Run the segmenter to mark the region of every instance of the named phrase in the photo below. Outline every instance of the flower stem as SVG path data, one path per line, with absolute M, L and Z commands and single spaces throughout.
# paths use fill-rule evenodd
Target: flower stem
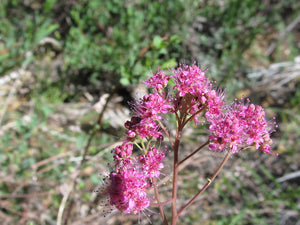
M 209 143 L 209 140 L 207 141 L 202 145 L 199 147 L 192 153 L 188 156 L 179 162 L 178 165 L 180 165 L 181 164 L 194 155 L 199 151 L 205 146 Z
M 207 188 L 213 181 L 219 173 L 232 153 L 230 150 L 229 150 L 221 163 L 215 172 L 212 176 L 213 177 L 209 178 L 207 182 L 199 192 L 188 202 L 185 206 L 180 209 L 177 215 L 177 216 L 190 205 L 191 205 L 196 198 L 207 189 Z
M 172 205 L 172 216 L 171 225 L 176 225 L 178 217 L 177 207 L 177 194 L 178 186 L 177 188 L 178 172 L 178 158 L 179 146 L 181 137 L 181 133 L 183 128 L 182 124 L 183 120 L 183 116 L 181 115 L 178 121 L 178 122 L 175 139 L 173 147 L 174 152 L 173 171 L 173 182 L 172 200 L 173 200 Z
M 163 129 L 164 132 L 168 138 L 171 145 L 173 146 L 173 142 L 168 131 L 165 126 L 164 126 L 160 120 L 157 120 L 157 121 L 162 129 Z
M 157 206 L 161 206 L 166 205 L 172 203 L 173 200 L 171 198 L 170 200 L 162 202 L 154 202 L 156 203 L 152 202 L 151 201 L 150 205 L 156 207 Z
M 204 109 L 202 106 L 202 108 L 192 115 L 187 119 L 185 120 L 184 125 L 184 126 L 189 122 L 197 115 Z
M 167 220 L 164 212 L 160 201 L 159 198 L 159 194 L 158 192 L 156 179 L 153 179 L 154 183 L 153 181 L 153 185 L 155 194 L 155 197 L 157 201 L 160 213 L 164 223 L 164 225 L 168 225 L 168 221 Z
M 178 169 L 178 153 L 179 139 L 176 138 L 174 145 L 174 154 L 173 171 L 173 183 L 172 200 L 173 200 L 172 205 L 172 220 L 171 224 L 174 225 L 176 224 L 177 218 L 177 210 L 176 206 L 177 198 L 177 187 Z

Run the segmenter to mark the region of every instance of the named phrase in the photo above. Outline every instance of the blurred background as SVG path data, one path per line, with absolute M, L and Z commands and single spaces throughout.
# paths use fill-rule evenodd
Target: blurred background
M 273 151 L 279 153 L 278 157 L 250 150 L 234 155 L 213 184 L 182 216 L 179 224 L 244 225 L 259 224 L 300 225 L 300 80 L 300 2 L 296 0 L 201 0 L 197 1 L 187 0 L 160 1 L 142 0 L 64 0 L 0 0 L 0 218 L 1 224 L 59 224 L 138 224 L 138 216 L 122 215 L 105 206 L 106 199 L 93 191 L 106 186 L 102 179 L 107 171 L 107 163 L 111 161 L 111 149 L 121 141 L 124 122 L 129 118 L 130 108 L 127 103 L 138 97 L 145 91 L 139 82 L 159 69 L 167 70 L 180 64 L 191 64 L 195 61 L 204 67 L 208 67 L 207 75 L 226 90 L 228 101 L 242 97 L 250 97 L 252 102 L 264 106 L 269 119 L 275 116 L 279 127 L 273 135 Z M 182 170 L 179 182 L 179 204 L 183 204 L 203 185 L 219 164 L 224 155 L 204 151 L 196 156 Z M 182 147 L 183 155 L 203 143 L 203 131 L 192 127 L 184 136 Z M 163 200 L 170 195 L 170 178 L 167 166 L 160 191 Z M 151 208 L 151 224 L 161 224 L 157 208 Z M 146 215 L 140 215 L 140 224 L 150 224 Z M 166 214 L 170 217 L 170 208 L 165 206 Z

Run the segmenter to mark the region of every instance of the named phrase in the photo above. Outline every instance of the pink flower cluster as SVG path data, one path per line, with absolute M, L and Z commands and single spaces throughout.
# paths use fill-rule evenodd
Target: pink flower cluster
M 165 158 L 165 154 L 154 147 L 145 154 L 138 157 L 132 156 L 133 145 L 125 142 L 122 145 L 118 146 L 114 149 L 114 156 L 115 166 L 114 171 L 111 172 L 109 177 L 110 181 L 110 185 L 107 190 L 110 197 L 110 204 L 115 206 L 118 210 L 127 213 L 132 213 L 136 214 L 148 207 L 150 203 L 150 200 L 145 191 L 153 186 L 152 185 L 149 179 L 160 176 L 160 170 L 165 166 L 160 162 Z
M 212 83 L 208 79 L 205 75 L 205 71 L 208 69 L 202 70 L 196 65 L 190 66 L 185 66 L 173 71 L 174 75 L 172 77 L 175 83 L 173 88 L 175 91 L 173 103 L 173 112 L 178 112 L 192 116 L 193 121 L 197 124 L 202 119 L 202 115 L 200 112 L 204 110 L 217 114 L 225 103 L 223 99 L 223 93 L 218 93 L 214 88 Z
M 216 150 L 220 151 L 226 149 L 230 149 L 234 153 L 248 146 L 255 145 L 256 149 L 260 149 L 266 153 L 270 153 L 270 145 L 272 144 L 272 140 L 270 138 L 270 127 L 265 118 L 265 113 L 263 107 L 252 104 L 249 104 L 249 99 L 246 104 L 234 102 L 233 105 L 229 106 L 219 113 L 217 114 L 212 114 L 208 111 L 205 115 L 209 124 L 209 129 L 211 133 L 209 137 L 211 143 L 208 147 L 212 150 Z
M 160 114 L 164 114 L 168 113 L 171 107 L 166 99 L 158 93 L 155 93 L 146 95 L 140 100 L 133 107 L 135 111 L 135 116 L 132 117 L 131 120 L 126 122 L 124 127 L 128 129 L 127 134 L 130 141 L 138 137 L 143 138 L 151 139 L 153 137 L 158 138 L 162 138 L 163 136 L 159 126 L 158 127 L 157 121 L 162 119 Z
M 253 146 L 269 154 L 271 143 L 269 125 L 266 121 L 263 107 L 248 103 L 236 102 L 228 106 L 224 100 L 224 93 L 216 90 L 213 84 L 205 75 L 206 69 L 204 70 L 195 65 L 189 66 L 186 65 L 173 70 L 169 76 L 163 70 L 155 74 L 144 82 L 149 88 L 152 88 L 152 92 L 146 95 L 132 104 L 133 115 L 130 121 L 125 122 L 126 134 L 124 143 L 114 149 L 114 167 L 110 175 L 111 184 L 108 190 L 110 197 L 110 204 L 116 206 L 116 208 L 125 213 L 139 213 L 150 205 L 150 200 L 146 193 L 147 189 L 152 188 L 152 179 L 160 177 L 160 171 L 164 166 L 162 161 L 165 157 L 164 153 L 154 146 L 160 144 L 163 139 L 165 130 L 161 126 L 166 118 L 165 114 L 175 114 L 178 125 L 182 126 L 181 129 L 190 121 L 194 121 L 195 124 L 208 125 L 209 137 L 209 149 L 217 151 L 227 150 L 235 153 L 243 149 L 248 146 Z M 139 155 L 133 154 L 133 142 L 142 153 Z M 152 139 L 156 139 L 155 144 Z
M 117 209 L 123 212 L 128 213 L 134 212 L 134 214 L 138 213 L 145 208 L 149 206 L 150 201 L 146 193 L 146 189 L 150 187 L 147 181 L 145 176 L 139 169 L 132 165 L 127 165 L 119 168 L 117 171 L 110 173 L 111 186 L 109 187 L 110 201 L 110 205 L 115 205 Z
M 162 152 L 155 148 L 153 148 L 144 155 L 141 155 L 139 158 L 140 163 L 142 164 L 142 168 L 147 178 L 159 177 L 160 173 L 160 170 L 165 167 L 164 166 L 161 162 L 165 157 L 165 154 Z

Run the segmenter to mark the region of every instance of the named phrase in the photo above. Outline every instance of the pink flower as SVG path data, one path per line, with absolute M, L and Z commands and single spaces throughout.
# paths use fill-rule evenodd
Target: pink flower
M 270 138 L 270 125 L 266 122 L 264 109 L 260 106 L 249 104 L 249 99 L 246 104 L 236 101 L 230 105 L 225 104 L 223 92 L 215 90 L 214 86 L 205 75 L 206 69 L 204 70 L 195 65 L 189 66 L 186 65 L 173 70 L 173 75 L 168 76 L 161 72 L 155 74 L 144 82 L 153 92 L 144 96 L 131 105 L 133 110 L 133 116 L 124 125 L 127 130 L 125 134 L 126 138 L 123 144 L 114 148 L 114 166 L 113 170 L 110 174 L 110 184 L 106 191 L 110 197 L 110 204 L 125 213 L 139 213 L 150 205 L 150 200 L 146 193 L 148 189 L 153 188 L 152 184 L 153 178 L 158 178 L 164 165 L 162 161 L 165 157 L 164 152 L 156 148 L 154 144 L 160 143 L 163 139 L 163 135 L 166 129 L 161 127 L 162 121 L 166 114 L 176 114 L 178 132 L 182 130 L 185 125 L 192 120 L 196 124 L 202 124 L 206 121 L 208 122 L 209 138 L 209 149 L 219 151 L 228 150 L 235 153 L 243 149 L 248 146 L 252 146 L 265 152 L 270 153 L 270 146 L 272 142 Z M 134 142 L 141 151 L 138 157 L 133 152 L 133 144 Z M 168 83 L 173 84 L 173 88 L 167 88 Z M 153 138 L 156 138 L 156 143 L 153 143 Z M 168 82 L 170 78 L 174 82 Z
M 149 185 L 147 181 L 147 177 L 143 173 L 132 166 L 126 166 L 119 168 L 117 172 L 111 172 L 110 177 L 111 184 L 108 188 L 108 192 L 110 197 L 110 204 L 115 206 L 119 210 L 122 212 L 129 213 L 133 212 L 135 214 L 139 213 L 150 205 L 150 200 L 145 192 Z
M 272 140 L 270 138 L 270 124 L 268 124 L 265 118 L 265 114 L 264 109 L 260 106 L 256 106 L 258 105 L 251 104 L 247 106 L 243 105 L 235 104 L 234 107 L 235 107 L 237 112 L 242 119 L 243 117 L 244 125 L 244 130 L 246 138 L 246 142 L 248 146 L 249 145 L 255 144 L 256 148 L 256 149 L 260 149 L 266 153 L 270 153 L 270 145 L 272 144 Z
M 139 158 L 139 160 L 142 165 L 143 171 L 144 171 L 146 176 L 150 178 L 157 177 L 161 176 L 160 175 L 160 170 L 165 167 L 161 161 L 165 158 L 165 154 L 163 152 L 159 152 L 159 150 L 153 147 L 152 149 L 148 151 L 146 155 L 141 155 Z
M 157 93 L 153 93 L 155 94 L 149 94 L 144 96 L 135 106 L 135 113 L 142 118 L 151 118 L 154 120 L 160 120 L 161 118 L 160 113 L 164 114 L 168 113 L 171 108 L 171 107 L 168 102 L 164 97 Z
M 225 149 L 230 149 L 234 153 L 247 146 L 255 145 L 256 149 L 260 149 L 266 153 L 270 153 L 270 144 L 272 144 L 272 140 L 270 138 L 270 132 L 269 125 L 266 121 L 265 117 L 265 113 L 262 107 L 252 104 L 245 104 L 234 102 L 235 103 L 222 112 L 215 114 L 209 112 L 205 115 L 209 123 L 209 129 L 211 133 L 209 137 L 211 142 L 209 146 L 210 150 L 217 150 L 221 151 Z
M 114 152 L 115 168 L 110 174 L 110 184 L 107 188 L 107 192 L 110 197 L 110 204 L 115 206 L 119 210 L 126 213 L 131 213 L 138 214 L 150 205 L 150 200 L 145 191 L 153 186 L 150 182 L 151 178 L 155 177 L 159 177 L 161 169 L 164 167 L 162 161 L 165 157 L 164 153 L 153 147 L 149 150 L 147 154 L 137 157 L 132 155 L 132 144 L 125 141 L 122 145 L 115 147 Z
M 156 73 L 151 77 L 147 80 L 143 82 L 149 86 L 147 87 L 152 87 L 156 89 L 156 91 L 160 93 L 162 90 L 162 89 L 166 87 L 170 78 L 169 76 L 165 75 L 163 71 L 159 71 L 161 72 Z
M 161 140 L 162 138 L 162 133 L 157 121 L 162 119 L 161 115 L 169 112 L 172 107 L 164 97 L 157 93 L 153 93 L 155 94 L 150 94 L 146 95 L 135 104 L 132 105 L 134 111 L 134 115 L 131 120 L 126 122 L 125 126 L 128 130 L 126 133 L 129 141 L 131 141 L 138 137 L 144 138 L 148 138 L 148 139 L 153 137 L 157 138 Z
M 190 66 L 186 65 L 182 67 L 180 67 L 176 70 L 173 71 L 174 74 L 172 78 L 175 82 L 175 86 L 172 88 L 177 90 L 181 98 L 187 94 L 189 94 L 200 97 L 206 90 L 209 86 L 210 83 L 208 79 L 206 78 L 205 73 L 206 70 L 202 70 L 197 66 L 196 65 Z
M 130 157 L 132 153 L 133 147 L 132 143 L 130 143 L 124 142 L 123 144 L 114 148 L 114 155 L 113 157 L 115 161 L 115 165 L 118 166 L 119 166 L 120 163 L 127 164 L 131 164 L 131 159 Z
M 175 90 L 175 96 L 173 102 L 173 108 L 172 112 L 176 112 L 178 111 L 182 114 L 190 115 L 196 125 L 203 120 L 201 112 L 204 110 L 209 111 L 210 114 L 218 114 L 224 104 L 223 97 L 223 93 L 217 91 L 213 89 L 213 85 L 205 75 L 206 69 L 202 70 L 195 65 L 191 66 L 184 66 L 174 71 L 174 75 L 172 77 L 176 85 L 172 88 Z
M 221 113 L 225 104 L 224 99 L 224 93 L 220 91 L 219 92 L 219 93 L 215 90 L 212 89 L 205 95 L 206 103 L 207 112 L 205 116 L 207 117 L 212 116 L 219 116 Z
M 162 134 L 161 130 L 157 123 L 150 118 L 146 118 L 142 119 L 138 117 L 133 117 L 132 116 L 131 121 L 127 121 L 125 124 L 125 128 L 127 128 L 128 129 L 126 133 L 126 134 L 128 141 L 132 141 L 139 137 L 143 139 L 144 138 L 150 138 L 154 137 L 161 140 L 163 135 Z

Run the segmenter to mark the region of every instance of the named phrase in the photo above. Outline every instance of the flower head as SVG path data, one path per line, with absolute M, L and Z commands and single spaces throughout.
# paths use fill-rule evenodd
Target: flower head
M 163 165 L 162 160 L 165 158 L 165 154 L 157 149 L 153 147 L 152 149 L 147 152 L 147 154 L 139 156 L 139 160 L 142 165 L 142 167 L 147 177 L 151 178 L 160 176 L 160 171 L 163 167 L 164 169 L 164 163 Z
M 180 111 L 181 114 L 186 114 L 192 116 L 193 121 L 198 124 L 199 120 L 201 121 L 202 116 L 201 112 L 205 110 L 212 114 L 218 114 L 225 103 L 223 99 L 223 93 L 215 90 L 213 85 L 211 81 L 206 77 L 205 73 L 207 69 L 202 70 L 197 65 L 189 66 L 186 65 L 175 70 L 172 78 L 175 84 L 173 88 L 175 91 L 175 96 L 173 102 L 173 108 L 172 112 Z
M 169 76 L 165 75 L 163 71 L 159 71 L 161 72 L 156 73 L 151 77 L 147 80 L 143 82 L 149 86 L 147 87 L 151 87 L 156 89 L 156 91 L 160 93 L 162 90 L 162 89 L 166 87 L 170 78 Z
M 118 166 L 122 163 L 125 164 L 131 164 L 132 160 L 130 157 L 132 153 L 133 147 L 132 143 L 130 143 L 124 142 L 123 144 L 114 148 L 114 155 L 113 157 L 115 161 L 115 165 Z
M 180 67 L 176 70 L 174 70 L 174 74 L 172 78 L 173 78 L 175 82 L 175 86 L 173 88 L 177 90 L 179 94 L 180 98 L 186 95 L 187 94 L 189 94 L 200 97 L 202 93 L 206 92 L 210 82 L 209 81 L 205 75 L 205 70 L 201 70 L 199 67 L 195 65 L 191 66 L 186 65 L 182 67 Z
M 131 120 L 126 122 L 125 124 L 125 128 L 127 128 L 126 134 L 128 142 L 129 141 L 133 141 L 138 137 L 142 138 L 142 139 L 146 138 L 150 138 L 154 137 L 161 140 L 163 136 L 161 130 L 159 126 L 155 121 L 150 118 L 144 118 L 142 119 L 138 117 L 132 117 Z
M 110 174 L 109 178 L 110 182 L 106 190 L 109 195 L 110 205 L 115 206 L 119 210 L 126 213 L 131 213 L 138 214 L 150 205 L 150 200 L 146 192 L 150 188 L 152 187 L 151 179 L 160 176 L 160 171 L 164 166 L 162 161 L 165 157 L 164 153 L 153 147 L 144 155 L 138 157 L 132 155 L 132 144 L 125 141 L 122 145 L 115 147 L 114 152 L 115 168 Z
M 202 124 L 207 120 L 209 133 L 209 149 L 219 151 L 228 150 L 235 153 L 243 149 L 248 146 L 252 146 L 265 152 L 270 154 L 270 146 L 272 142 L 270 135 L 269 123 L 266 122 L 264 109 L 260 106 L 250 104 L 249 100 L 245 103 L 236 101 L 230 105 L 226 105 L 224 99 L 224 93 L 214 87 L 214 84 L 205 76 L 206 68 L 204 70 L 195 65 L 189 66 L 185 65 L 173 70 L 173 75 L 167 75 L 162 71 L 155 74 L 144 82 L 152 91 L 136 101 L 132 106 L 133 115 L 130 120 L 125 123 L 126 133 L 124 143 L 114 149 L 114 167 L 109 177 L 110 183 L 106 190 L 110 198 L 110 204 L 114 206 L 121 211 L 127 213 L 139 213 L 150 205 L 150 200 L 147 194 L 147 190 L 153 187 L 152 182 L 161 175 L 161 169 L 164 168 L 163 160 L 165 156 L 164 152 L 155 147 L 163 140 L 164 133 L 170 139 L 173 137 L 168 132 L 162 120 L 166 118 L 165 114 L 175 114 L 177 125 L 176 138 L 180 138 L 180 133 L 186 124 L 192 121 L 197 125 Z M 133 144 L 135 144 L 140 151 L 139 155 L 133 154 Z M 178 151 L 175 144 L 170 140 L 171 144 L 174 148 L 174 151 Z M 156 142 L 152 140 L 156 137 Z M 168 83 L 171 87 L 167 88 Z M 168 81 L 172 78 L 172 82 Z
M 161 130 L 157 122 L 157 121 L 162 119 L 162 114 L 168 113 L 172 107 L 171 106 L 168 101 L 168 99 L 158 93 L 155 93 L 146 95 L 142 98 L 132 105 L 134 114 L 130 121 L 125 122 L 125 127 L 128 129 L 127 134 L 128 140 L 132 141 L 137 137 L 144 138 L 148 138 L 148 139 L 153 137 L 157 138 L 161 140 L 162 136 Z
M 120 168 L 117 172 L 111 172 L 110 176 L 111 184 L 108 188 L 108 192 L 110 196 L 110 204 L 115 206 L 118 210 L 127 213 L 132 213 L 136 214 L 143 210 L 150 205 L 150 200 L 146 193 L 146 189 L 149 185 L 147 181 L 147 177 L 143 173 L 132 166 L 125 166 Z
M 208 147 L 212 150 L 217 150 L 221 151 L 225 149 L 230 149 L 234 153 L 247 146 L 255 145 L 256 149 L 260 149 L 266 153 L 270 153 L 270 144 L 272 144 L 272 140 L 270 138 L 270 132 L 269 125 L 266 121 L 265 117 L 265 113 L 262 107 L 253 104 L 249 104 L 249 99 L 247 104 L 233 102 L 235 103 L 222 112 L 217 115 L 207 113 L 206 117 L 209 123 L 209 129 L 211 133 L 209 137 L 211 143 Z

